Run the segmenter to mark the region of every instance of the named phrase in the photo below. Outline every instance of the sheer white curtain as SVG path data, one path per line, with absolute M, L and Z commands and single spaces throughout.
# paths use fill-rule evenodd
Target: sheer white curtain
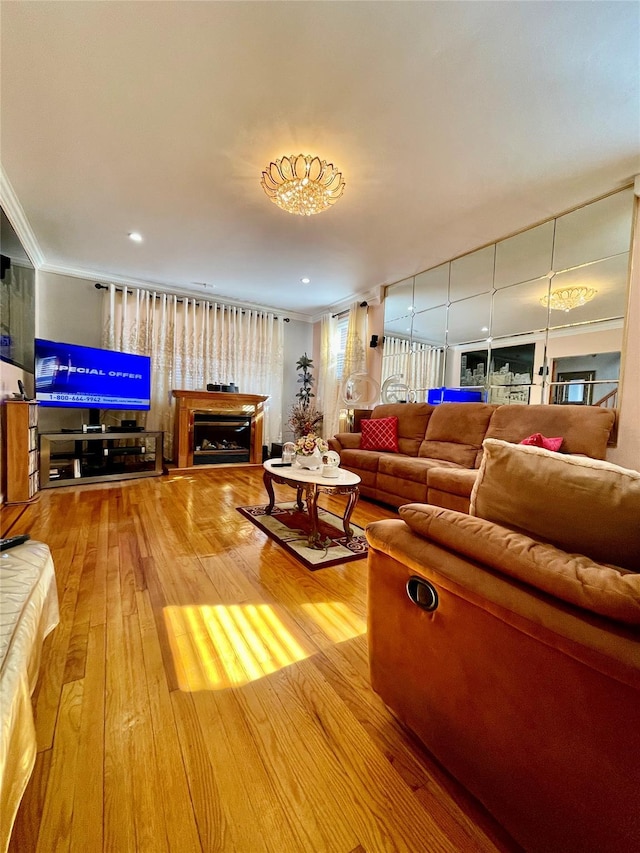
M 173 440 L 173 389 L 205 390 L 207 383 L 236 384 L 241 393 L 268 395 L 264 416 L 264 444 L 282 440 L 283 352 L 283 320 L 270 313 L 207 302 L 136 288 L 117 288 L 112 284 L 105 293 L 103 308 L 103 344 L 112 349 L 152 356 L 152 408 L 146 415 L 146 428 L 165 431 L 165 454 L 170 456 Z
M 339 402 L 340 382 L 338 375 L 339 349 L 339 337 L 338 320 L 330 314 L 324 314 L 321 319 L 321 348 L 320 367 L 318 377 L 318 407 L 323 415 L 322 436 L 329 439 L 339 431 L 339 414 L 340 406 Z
M 355 372 L 364 372 L 366 368 L 367 307 L 354 302 L 349 309 L 344 348 L 341 347 L 340 323 L 338 319 L 330 314 L 323 315 L 321 322 L 321 362 L 318 386 L 318 394 L 323 415 L 323 437 L 330 438 L 340 430 L 341 411 L 345 406 L 342 397 L 342 388 L 345 379 Z
M 440 387 L 443 381 L 444 349 L 440 347 L 435 347 L 428 344 L 412 342 L 405 339 L 385 336 L 384 343 L 384 352 L 382 362 L 382 384 L 387 379 L 393 376 L 402 376 L 402 381 L 411 390 L 416 392 L 418 401 L 426 400 L 426 391 L 431 388 Z
M 352 373 L 366 371 L 366 363 L 367 317 L 367 306 L 354 302 L 350 307 L 349 312 L 342 377 L 344 379 L 348 378 Z

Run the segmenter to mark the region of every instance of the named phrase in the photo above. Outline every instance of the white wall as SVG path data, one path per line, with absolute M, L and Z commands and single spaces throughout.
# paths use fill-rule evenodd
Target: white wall
M 36 337 L 94 347 L 101 347 L 102 313 L 102 291 L 96 290 L 94 281 L 39 271 L 36 274 Z
M 548 361 L 550 368 L 553 359 L 601 353 L 620 352 L 622 348 L 622 328 L 620 324 L 620 327 L 554 337 L 551 333 L 548 343 L 547 350 Z
M 283 412 L 282 416 L 283 434 L 283 441 L 293 440 L 293 433 L 287 425 L 289 413 L 293 405 L 297 402 L 296 395 L 300 387 L 297 382 L 298 376 L 298 371 L 295 366 L 300 357 L 306 353 L 313 360 L 313 328 L 312 324 L 300 321 L 292 320 L 284 325 L 284 357 Z M 317 393 L 318 370 L 319 366 L 315 359 L 311 371 L 314 378 L 313 393 Z

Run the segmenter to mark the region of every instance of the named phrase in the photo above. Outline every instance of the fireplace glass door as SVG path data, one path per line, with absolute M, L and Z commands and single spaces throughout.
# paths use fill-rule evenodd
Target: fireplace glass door
M 251 428 L 252 417 L 240 414 L 215 414 L 211 412 L 193 412 L 193 465 L 249 462 L 250 458 Z

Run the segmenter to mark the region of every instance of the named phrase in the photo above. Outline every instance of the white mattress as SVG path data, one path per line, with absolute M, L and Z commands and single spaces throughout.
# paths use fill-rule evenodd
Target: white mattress
M 32 541 L 0 553 L 0 815 L 0 851 L 6 851 L 17 809 L 34 766 L 36 753 L 36 739 L 31 698 L 37 680 L 43 640 L 59 622 L 59 613 L 53 561 L 48 546 L 39 542 Z

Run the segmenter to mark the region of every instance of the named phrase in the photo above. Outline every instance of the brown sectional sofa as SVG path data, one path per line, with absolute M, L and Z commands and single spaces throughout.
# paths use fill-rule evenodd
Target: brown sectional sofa
M 410 504 L 400 508 L 400 517 L 368 525 L 368 640 L 372 686 L 398 718 L 412 729 L 443 765 L 481 801 L 525 850 L 624 853 L 640 848 L 640 551 L 640 474 L 604 462 L 488 440 L 468 514 L 423 504 Z
M 435 406 L 424 403 L 378 405 L 372 411 L 371 418 L 397 416 L 399 453 L 360 449 L 361 433 L 340 433 L 328 442 L 341 456 L 341 466 L 361 476 L 360 494 L 396 507 L 411 502 L 423 502 L 463 512 L 468 512 L 471 493 L 482 458 L 482 443 L 486 437 L 517 443 L 535 432 L 550 437 L 563 436 L 561 452 L 603 459 L 615 421 L 614 410 L 588 406 L 523 405 L 497 406 L 481 403 L 445 403 Z

